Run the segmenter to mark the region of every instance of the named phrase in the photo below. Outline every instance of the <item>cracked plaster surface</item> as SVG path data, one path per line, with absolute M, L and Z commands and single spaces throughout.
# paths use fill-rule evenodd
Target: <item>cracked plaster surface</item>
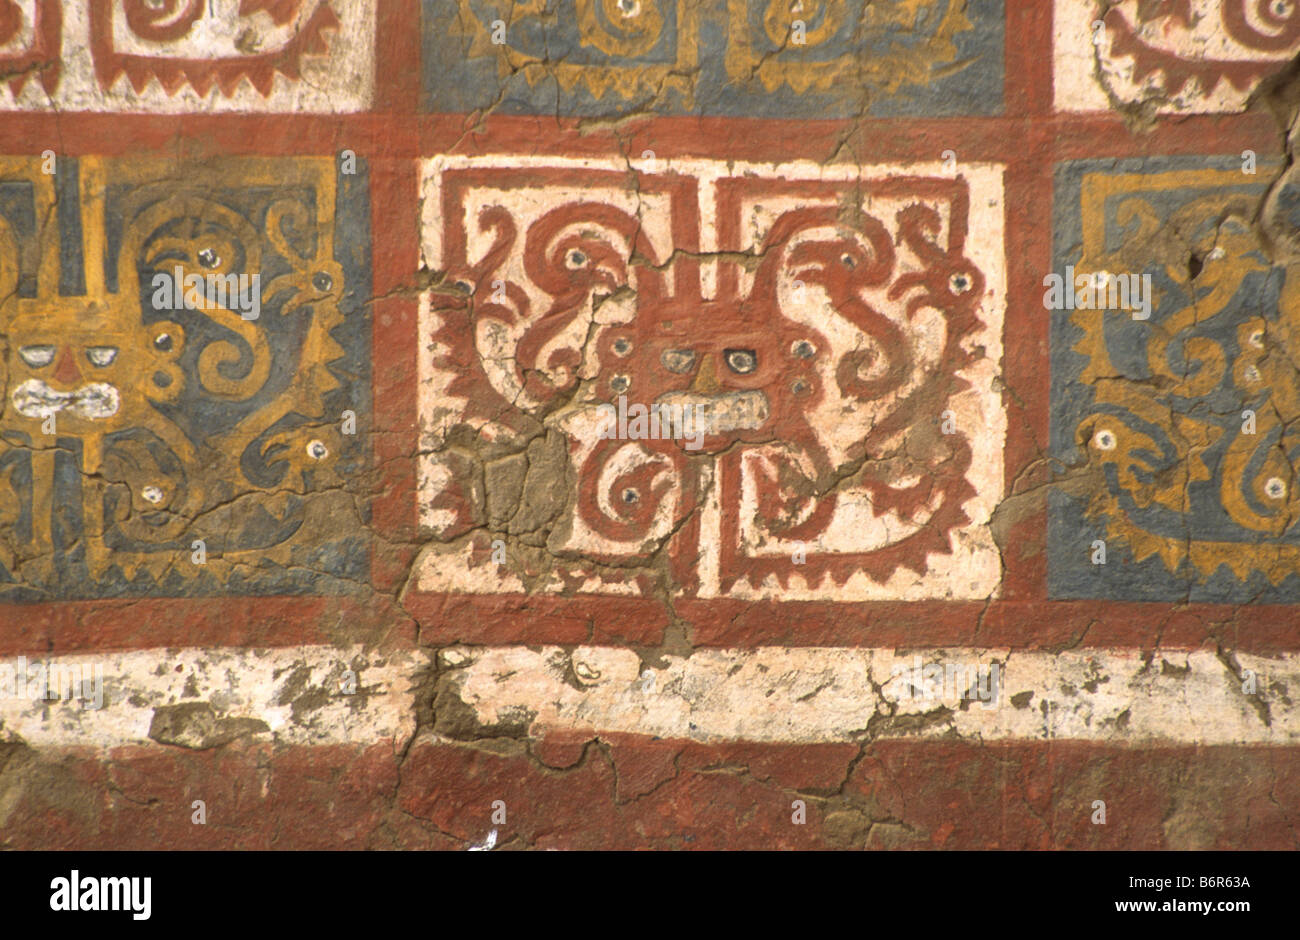
M 310 648 L 293 652 L 205 650 L 175 651 L 190 666 L 183 674 L 148 675 L 172 657 L 144 651 L 110 657 L 117 700 L 106 713 L 61 711 L 65 706 L 6 705 L 0 721 L 9 740 L 37 747 L 112 746 L 129 743 L 200 749 L 266 737 L 278 745 L 391 741 L 404 759 L 416 743 L 441 742 L 511 754 L 555 731 L 603 739 L 584 747 L 573 767 L 587 767 L 617 734 L 650 734 L 703 742 L 842 743 L 859 747 L 844 767 L 846 782 L 876 739 L 906 738 L 971 742 L 1067 740 L 1146 745 L 1294 744 L 1299 728 L 1292 700 L 1298 666 L 1293 655 L 1265 659 L 1233 649 L 1232 631 L 1250 625 L 1250 604 L 1232 604 L 1205 629 L 1205 649 L 1161 651 L 1158 628 L 1154 651 L 1081 650 L 1088 627 L 1063 651 L 926 650 L 924 656 L 1002 665 L 1004 705 L 989 711 L 978 702 L 907 703 L 886 679 L 894 665 L 913 663 L 907 650 L 813 648 L 728 650 L 694 648 L 690 621 L 677 613 L 672 574 L 660 556 L 676 527 L 650 548 L 646 559 L 622 565 L 582 558 L 582 550 L 555 552 L 544 536 L 559 489 L 571 489 L 575 480 L 557 453 L 555 432 L 538 428 L 522 449 L 509 452 L 471 434 L 423 444 L 418 452 L 392 459 L 414 461 L 451 448 L 484 460 L 481 499 L 485 515 L 473 529 L 504 539 L 513 571 L 508 578 L 480 568 L 481 585 L 459 582 L 458 589 L 533 592 L 548 584 L 547 566 L 575 559 L 622 579 L 629 569 L 649 576 L 649 596 L 667 609 L 672 626 L 659 648 L 561 647 L 432 647 L 424 654 L 381 655 L 361 649 Z M 1096 467 L 1069 468 L 1048 483 L 1043 470 L 1055 466 L 1044 442 L 1034 441 L 1038 457 L 1007 482 L 986 523 L 1000 560 L 1011 547 L 1004 542 L 1017 520 L 1037 514 L 1051 489 L 1085 494 L 1102 483 Z M 825 823 L 844 843 L 905 838 L 911 827 L 894 814 L 833 801 Z M 1292 225 L 1279 208 L 1294 175 L 1289 159 L 1248 224 L 1262 232 L 1273 264 L 1289 267 L 1295 256 Z M 355 592 L 397 618 L 430 550 L 426 533 L 404 545 L 375 535 L 377 550 L 410 559 L 407 578 L 390 593 L 353 581 Z M 1294 97 L 1268 83 L 1244 98 L 1177 105 L 1184 111 L 1281 108 Z M 1150 127 L 1172 106 L 1161 94 L 1131 103 L 1105 82 L 1103 103 Z M 401 290 L 409 296 L 462 291 L 447 272 L 432 264 Z M 1164 823 L 1184 840 L 1201 797 L 1190 788 L 1181 792 Z M 617 139 L 639 119 L 632 113 L 616 120 L 585 119 L 584 130 Z M 346 662 L 359 672 L 362 696 L 348 701 L 334 691 Z M 635 295 L 597 297 L 586 314 L 588 342 L 604 305 L 630 302 Z M 704 260 L 737 260 L 756 268 L 762 255 L 704 251 L 696 254 Z M 350 504 L 365 498 L 372 474 L 345 487 Z M 849 130 L 827 160 L 855 159 Z M 630 192 L 638 185 L 633 147 L 623 146 Z M 1258 693 L 1242 691 L 1246 669 L 1260 678 Z M 739 764 L 706 771 L 741 776 L 753 772 Z M 822 495 L 858 470 L 850 466 L 817 493 Z M 1020 392 L 999 382 L 998 391 L 1015 400 Z M 674 757 L 667 776 L 646 793 L 678 774 Z M 681 259 L 676 248 L 659 268 Z M 992 604 L 996 589 L 975 598 Z M 205 702 L 210 708 L 167 711 Z M 1176 604 L 1159 617 L 1176 618 Z

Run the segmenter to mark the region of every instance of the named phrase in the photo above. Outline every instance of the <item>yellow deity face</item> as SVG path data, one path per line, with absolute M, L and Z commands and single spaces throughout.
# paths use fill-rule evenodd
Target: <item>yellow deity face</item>
M 183 344 L 183 333 L 178 324 L 165 322 L 142 327 L 137 314 L 133 321 L 122 302 L 112 304 L 75 298 L 61 298 L 53 302 L 11 298 L 18 311 L 5 317 L 8 346 L 4 362 L 7 394 L 5 426 L 27 433 L 35 447 L 52 446 L 60 435 L 94 441 L 139 419 L 147 401 L 173 398 L 184 379 L 174 362 Z
M 61 434 L 77 436 L 104 433 L 121 425 L 124 414 L 124 380 L 129 374 L 129 361 L 136 358 L 132 337 L 122 327 L 114 328 L 102 314 L 79 318 L 72 309 L 55 309 L 44 312 L 33 310 L 18 315 L 8 322 L 9 347 L 6 362 L 12 425 L 24 427 L 35 437 L 41 434 L 41 425 L 56 427 Z

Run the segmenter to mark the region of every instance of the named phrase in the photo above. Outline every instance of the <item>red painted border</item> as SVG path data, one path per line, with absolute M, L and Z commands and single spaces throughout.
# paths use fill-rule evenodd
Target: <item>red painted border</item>
M 1219 647 L 1266 655 L 1300 649 L 1300 607 L 1095 601 L 886 601 L 855 603 L 681 599 L 674 602 L 671 614 L 661 600 L 587 595 L 577 598 L 536 595 L 455 595 L 412 592 L 403 605 L 419 623 L 421 644 L 553 644 L 564 645 L 626 643 L 636 646 L 659 646 L 671 624 L 684 631 L 692 644 L 699 647 L 832 646 L 920 649 L 954 647 L 1049 651 L 1075 648 L 1194 649 Z
M 522 152 L 538 156 L 624 156 L 652 149 L 659 158 L 692 156 L 726 161 L 850 160 L 863 164 L 940 160 L 943 149 L 954 149 L 958 162 L 1025 162 L 1048 180 L 1057 161 L 1084 158 L 1235 154 L 1248 147 L 1262 156 L 1283 154 L 1284 136 L 1273 119 L 1260 113 L 1232 116 L 1200 115 L 1167 120 L 1149 132 L 1132 132 L 1114 115 L 1058 115 L 1040 119 L 1009 117 L 863 119 L 859 121 L 676 117 L 647 118 L 616 129 L 588 127 L 576 119 L 532 116 L 491 116 L 468 127 L 462 115 L 416 115 L 377 112 L 348 115 L 267 114 L 175 115 L 7 112 L 0 123 L 0 154 L 38 154 L 48 148 L 69 156 L 159 154 L 179 157 L 334 154 L 346 148 L 370 159 L 416 159 L 442 153 L 469 155 Z
M 371 565 L 372 582 L 378 591 L 399 591 L 417 551 L 415 499 L 418 441 L 417 389 L 418 385 L 418 290 L 415 273 L 419 270 L 419 213 L 417 165 L 411 160 L 378 159 L 370 162 L 372 262 L 373 277 L 372 342 L 373 424 L 371 438 L 377 481 L 371 505 L 372 548 Z
M 390 602 L 334 596 L 296 597 L 220 596 L 208 597 L 82 600 L 47 603 L 0 605 L 0 656 L 28 653 L 73 653 L 153 647 L 199 647 L 244 646 L 264 648 L 316 644 L 372 643 L 384 648 L 412 647 L 415 641 L 415 626 L 405 612 Z
M 870 743 L 776 744 L 745 741 L 705 742 L 622 734 L 544 737 L 523 749 L 422 738 L 404 750 L 396 743 L 272 747 L 269 741 L 239 742 L 203 751 L 126 745 L 103 755 L 86 748 L 41 753 L 37 785 L 12 787 L 0 848 L 56 850 L 227 849 L 467 849 L 497 830 L 499 847 L 572 850 L 759 849 L 1195 849 L 1296 850 L 1300 780 L 1294 772 L 1300 747 L 1147 745 L 1046 740 L 984 743 L 956 740 L 878 739 Z M 206 801 L 209 825 L 191 823 L 194 799 Z M 1106 801 L 1107 825 L 1092 824 L 1096 798 Z M 77 800 L 50 800 L 46 788 L 56 785 Z M 804 801 L 804 824 L 794 824 L 795 799 Z M 493 816 L 499 799 L 510 809 L 505 823 Z M 1190 825 L 1171 822 L 1201 808 Z M 1229 786 L 1230 799 L 1215 800 Z

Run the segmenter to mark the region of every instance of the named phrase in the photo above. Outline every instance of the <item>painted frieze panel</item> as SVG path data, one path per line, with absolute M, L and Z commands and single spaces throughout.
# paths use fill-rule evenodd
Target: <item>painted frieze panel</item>
M 1003 67 L 1003 5 L 1001 0 L 974 3 L 963 0 L 724 0 L 567 0 L 518 3 L 501 0 L 424 0 L 424 63 L 426 106 L 431 110 L 607 116 L 640 113 L 819 118 L 875 115 L 996 113 L 1001 110 Z
M 0 418 L 0 595 L 6 599 L 202 593 L 329 592 L 367 571 L 357 505 L 345 486 L 364 461 L 358 426 L 368 410 L 369 336 L 365 300 L 369 295 L 368 207 L 364 172 L 341 174 L 331 158 L 235 159 L 183 169 L 165 160 L 84 158 L 78 159 L 6 158 L 0 164 L 0 333 L 5 341 Z
M 624 163 L 510 157 L 433 159 L 424 164 L 425 263 L 444 278 L 423 304 L 421 521 L 434 541 L 420 570 L 420 587 L 432 591 L 581 591 L 779 598 L 986 597 L 997 590 L 1001 565 L 987 523 L 1001 492 L 1005 425 L 998 379 L 1005 298 L 1000 167 L 974 165 L 946 175 L 939 166 L 824 169 L 810 164 L 736 166 L 706 161 Z
M 1080 290 L 1053 314 L 1052 446 L 1068 482 L 1054 490 L 1049 528 L 1051 590 L 1054 596 L 1124 598 L 1138 600 L 1293 601 L 1300 597 L 1300 536 L 1294 527 L 1299 496 L 1294 468 L 1298 451 L 1293 319 L 1300 306 L 1295 268 L 1273 262 L 1254 220 L 1269 185 L 1258 175 L 1244 174 L 1237 158 L 1173 158 L 1065 163 L 1057 172 L 1056 263 L 1085 289 L 1090 278 L 1128 279 L 1138 304 L 1111 289 Z

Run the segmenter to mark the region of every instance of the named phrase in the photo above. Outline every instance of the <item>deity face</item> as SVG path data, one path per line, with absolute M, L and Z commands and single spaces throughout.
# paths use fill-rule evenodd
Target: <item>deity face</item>
M 98 437 L 121 426 L 131 409 L 127 401 L 133 392 L 130 376 L 134 374 L 142 354 L 139 338 L 105 309 L 83 304 L 58 303 L 47 309 L 29 309 L 8 320 L 9 344 L 5 361 L 13 423 L 39 441 L 43 425 L 52 417 L 59 436 Z
M 750 316 L 735 302 L 707 302 L 645 312 L 633 323 L 609 328 L 602 346 L 602 370 L 597 386 L 602 397 L 624 395 L 631 401 L 690 408 L 706 428 L 700 453 L 718 453 L 737 443 L 768 442 L 788 434 L 805 420 L 802 414 L 821 399 L 821 384 L 814 365 L 818 351 L 827 349 L 827 341 L 814 330 L 787 319 Z
M 480 590 L 487 543 L 475 532 L 463 559 L 452 541 L 478 527 L 492 534 L 498 505 L 486 467 L 501 455 L 526 454 L 545 427 L 549 459 L 568 458 L 567 470 L 545 488 L 552 515 L 537 524 L 554 560 L 540 563 L 556 592 L 650 593 L 646 559 L 664 563 L 668 590 L 685 597 L 883 598 L 900 568 L 912 571 L 937 596 L 951 597 L 949 572 L 994 579 L 998 558 L 983 535 L 967 538 L 1002 488 L 996 363 L 1001 355 L 1001 272 L 995 231 L 968 243 L 974 203 L 983 227 L 1000 201 L 1000 169 L 948 178 L 783 165 L 764 171 L 696 160 L 666 172 L 638 171 L 633 194 L 626 161 L 530 167 L 507 157 L 446 157 L 429 162 L 426 180 L 441 226 L 425 257 L 449 282 L 432 291 L 422 316 L 431 333 L 421 349 L 428 459 L 421 484 L 422 520 L 447 543 L 423 571 L 421 589 Z M 471 456 L 460 441 L 491 447 Z

